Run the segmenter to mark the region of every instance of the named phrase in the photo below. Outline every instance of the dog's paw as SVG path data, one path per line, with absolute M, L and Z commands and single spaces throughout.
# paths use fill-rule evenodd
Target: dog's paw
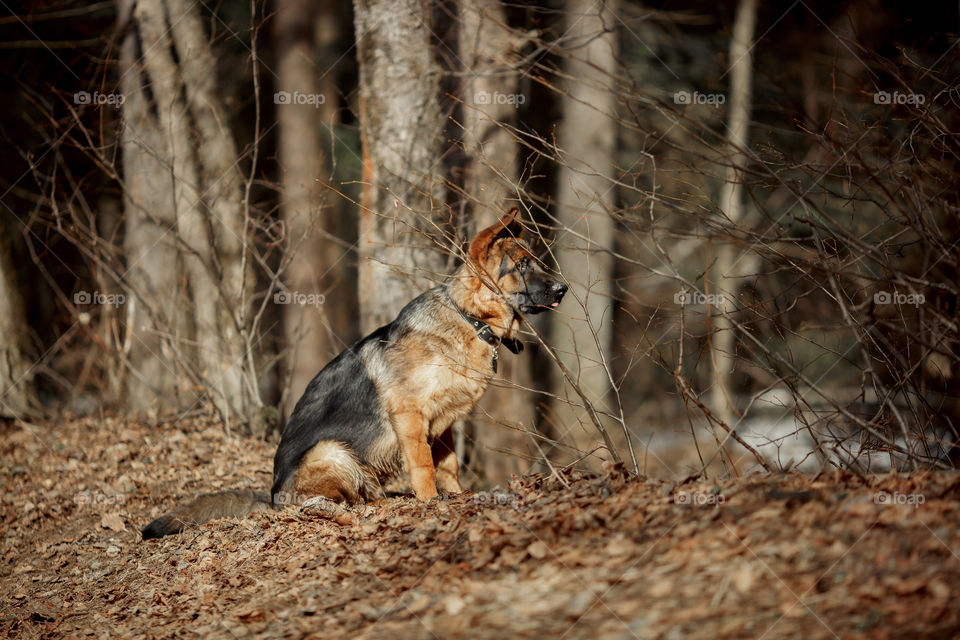
M 415 496 L 418 501 L 426 503 L 428 502 L 435 501 L 439 498 L 439 494 L 435 489 L 432 493 L 425 492 L 419 493 L 415 493 Z
M 351 512 L 342 505 L 334 501 L 322 496 L 315 496 L 302 503 L 301 508 L 301 512 L 335 522 L 341 525 L 353 524 L 355 518 Z
M 463 494 L 463 490 L 459 488 L 453 489 L 441 488 L 439 492 L 440 498 L 444 500 L 449 500 L 457 497 Z

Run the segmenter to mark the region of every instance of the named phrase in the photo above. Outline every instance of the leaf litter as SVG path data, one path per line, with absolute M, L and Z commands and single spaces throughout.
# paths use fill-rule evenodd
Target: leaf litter
M 197 636 L 209 637 L 509 638 L 907 638 L 960 636 L 960 614 L 952 602 L 960 592 L 960 473 L 922 472 L 861 477 L 848 473 L 758 475 L 674 482 L 631 477 L 614 467 L 602 475 L 568 470 L 561 483 L 550 474 L 514 478 L 507 488 L 461 495 L 425 504 L 405 495 L 351 508 L 315 504 L 213 522 L 161 540 L 142 542 L 138 532 L 148 521 L 200 492 L 269 486 L 273 444 L 229 434 L 207 419 L 149 424 L 104 417 L 38 425 L 8 424 L 0 431 L 3 460 L 0 518 L 4 526 L 0 580 L 0 635 L 5 637 L 82 638 Z

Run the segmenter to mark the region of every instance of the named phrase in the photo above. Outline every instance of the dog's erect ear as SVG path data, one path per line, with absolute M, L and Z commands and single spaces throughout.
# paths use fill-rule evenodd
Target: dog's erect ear
M 523 228 L 519 220 L 520 214 L 520 209 L 514 205 L 500 221 L 478 233 L 471 244 L 469 252 L 473 259 L 480 263 L 484 262 L 491 247 L 497 239 L 507 237 L 519 238 L 523 232 Z

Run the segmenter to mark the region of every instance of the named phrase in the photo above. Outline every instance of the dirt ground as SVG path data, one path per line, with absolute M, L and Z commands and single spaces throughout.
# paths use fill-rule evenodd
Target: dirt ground
M 547 638 L 947 638 L 960 636 L 960 609 L 951 603 L 960 590 L 960 474 L 927 472 L 866 477 L 837 473 L 815 477 L 784 474 L 679 483 L 629 478 L 615 469 L 603 476 L 568 475 L 518 478 L 502 491 L 471 493 L 425 505 L 405 496 L 350 509 L 336 516 L 296 506 L 239 520 L 220 520 L 159 541 L 141 542 L 139 531 L 149 520 L 190 495 L 225 488 L 267 488 L 273 446 L 227 434 L 212 422 L 146 425 L 106 418 L 45 425 L 8 424 L 1 429 L 3 566 L 0 570 L 0 635 L 7 637 L 160 637 Z

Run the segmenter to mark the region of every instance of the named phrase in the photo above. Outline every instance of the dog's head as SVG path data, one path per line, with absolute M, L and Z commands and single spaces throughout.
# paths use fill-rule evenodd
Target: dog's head
M 479 232 L 470 245 L 469 254 L 481 272 L 493 282 L 510 305 L 526 314 L 533 314 L 557 307 L 568 289 L 566 284 L 550 275 L 542 269 L 527 243 L 521 238 L 523 228 L 518 219 L 520 209 L 513 207 L 501 221 Z

